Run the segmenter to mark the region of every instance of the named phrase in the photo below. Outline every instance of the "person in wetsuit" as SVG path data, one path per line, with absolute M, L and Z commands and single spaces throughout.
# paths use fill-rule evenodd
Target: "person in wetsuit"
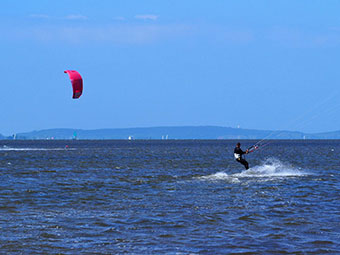
M 245 152 L 240 148 L 241 144 L 239 143 L 237 143 L 235 148 L 234 150 L 234 154 L 236 161 L 242 164 L 247 169 L 249 169 L 249 165 L 247 161 L 244 159 L 242 157 L 243 154 L 248 154 L 248 150 L 245 151 Z

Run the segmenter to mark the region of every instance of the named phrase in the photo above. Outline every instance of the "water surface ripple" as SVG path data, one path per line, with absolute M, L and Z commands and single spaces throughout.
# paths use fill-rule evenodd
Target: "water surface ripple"
M 340 160 L 340 141 L 273 141 L 265 148 L 247 156 L 251 169 L 246 170 L 232 158 L 235 141 L 134 141 L 0 141 L 0 254 L 326 254 L 340 254 Z M 250 145 L 255 141 L 243 141 L 243 148 Z

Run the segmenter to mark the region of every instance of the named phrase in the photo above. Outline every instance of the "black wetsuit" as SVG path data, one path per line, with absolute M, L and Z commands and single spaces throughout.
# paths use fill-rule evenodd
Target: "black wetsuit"
M 242 149 L 238 147 L 235 147 L 234 152 L 234 154 L 238 154 L 239 156 L 237 159 L 236 157 L 236 161 L 242 164 L 246 169 L 250 169 L 249 168 L 248 162 L 244 159 L 242 157 L 243 154 L 246 154 L 246 152 L 242 151 Z

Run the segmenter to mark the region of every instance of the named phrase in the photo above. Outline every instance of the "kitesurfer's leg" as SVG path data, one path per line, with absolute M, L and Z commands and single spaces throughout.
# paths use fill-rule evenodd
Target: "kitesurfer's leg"
M 237 161 L 242 164 L 245 168 L 245 169 L 249 169 L 249 165 L 247 161 L 244 159 L 238 159 Z
M 244 159 L 242 159 L 242 164 L 244 165 L 246 170 L 249 169 L 249 165 L 247 161 Z

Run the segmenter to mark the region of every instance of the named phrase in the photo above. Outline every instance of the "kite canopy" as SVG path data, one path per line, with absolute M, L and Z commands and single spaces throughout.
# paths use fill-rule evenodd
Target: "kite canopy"
M 67 70 L 63 72 L 68 74 L 72 84 L 73 90 L 73 99 L 77 99 L 78 98 L 82 95 L 83 87 L 83 81 L 81 76 L 77 71 L 73 70 Z

